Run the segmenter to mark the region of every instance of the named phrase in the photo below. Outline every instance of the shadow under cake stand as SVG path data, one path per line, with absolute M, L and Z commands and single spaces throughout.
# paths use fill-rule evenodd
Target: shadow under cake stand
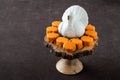
M 81 61 L 80 62 L 79 58 L 82 57 L 94 54 L 95 49 L 98 45 L 98 42 L 96 41 L 94 42 L 94 46 L 89 47 L 85 47 L 81 49 L 76 51 L 73 53 L 69 53 L 64 50 L 64 49 L 59 47 L 52 43 L 49 43 L 46 38 L 45 36 L 44 41 L 44 43 L 46 47 L 50 48 L 50 52 L 54 54 L 55 54 L 55 56 L 63 58 L 59 60 L 56 64 L 56 68 L 59 72 L 67 75 L 71 75 L 76 74 L 82 71 L 83 67 L 83 65 Z

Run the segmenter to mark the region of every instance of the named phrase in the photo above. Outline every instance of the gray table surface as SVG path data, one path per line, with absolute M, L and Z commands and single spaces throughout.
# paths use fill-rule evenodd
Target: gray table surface
M 118 0 L 0 0 L 0 80 L 120 80 L 120 21 L 120 1 Z M 74 4 L 80 5 L 86 9 L 89 15 L 89 21 L 90 23 L 95 25 L 100 38 L 99 45 L 99 46 L 96 50 L 96 51 L 95 55 L 90 56 L 79 59 L 83 62 L 84 66 L 84 70 L 80 73 L 76 75 L 72 76 L 68 76 L 61 74 L 56 70 L 55 66 L 56 62 L 61 58 L 58 58 L 52 54 L 49 53 L 49 49 L 46 48 L 43 43 L 43 39 L 45 35 L 45 31 L 46 27 L 50 25 L 53 20 L 61 20 L 62 15 L 65 9 Z

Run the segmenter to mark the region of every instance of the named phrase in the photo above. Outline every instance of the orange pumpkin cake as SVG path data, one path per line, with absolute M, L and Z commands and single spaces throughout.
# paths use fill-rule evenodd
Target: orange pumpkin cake
M 85 34 L 91 37 L 93 37 L 93 39 L 97 40 L 98 39 L 97 32 L 95 31 L 89 31 L 89 30 L 85 32 Z
M 73 52 L 76 50 L 76 46 L 74 42 L 73 44 L 73 42 L 69 40 L 70 41 L 66 41 L 63 45 L 63 49 L 67 51 L 72 53 Z
M 59 38 L 59 34 L 57 33 L 48 33 L 46 36 L 48 42 L 52 42 L 51 43 L 55 41 L 58 36 Z
M 57 27 L 58 27 L 61 22 L 62 21 L 53 21 L 52 24 L 52 26 Z
M 49 33 L 53 33 L 51 32 L 57 33 L 58 32 L 58 28 L 50 26 L 51 27 L 47 27 L 46 30 L 46 34 Z
M 67 40 L 68 42 L 68 38 L 62 37 L 58 37 L 56 40 L 56 45 L 60 47 L 63 47 L 63 45 Z
M 82 36 L 81 39 L 83 42 L 84 47 L 89 46 L 93 46 L 94 44 L 93 38 L 92 38 L 88 36 Z
M 96 31 L 95 30 L 95 26 L 94 26 L 90 24 L 88 26 L 87 24 L 86 30 Z
M 77 49 L 79 49 L 83 48 L 83 44 L 82 40 L 81 40 L 77 38 L 72 38 L 71 41 L 76 44 Z

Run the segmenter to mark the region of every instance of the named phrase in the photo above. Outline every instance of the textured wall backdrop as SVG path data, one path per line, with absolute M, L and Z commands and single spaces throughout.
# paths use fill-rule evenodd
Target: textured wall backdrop
M 120 36 L 119 38 L 120 32 L 120 1 L 118 0 L 0 0 L 0 80 L 116 80 L 114 79 L 119 80 L 120 78 Z M 80 5 L 86 9 L 89 15 L 89 19 L 90 23 L 95 25 L 100 37 L 99 46 L 96 51 L 95 55 L 90 56 L 82 58 L 81 59 L 84 64 L 84 70 L 80 73 L 76 75 L 72 76 L 66 76 L 61 74 L 56 70 L 55 66 L 56 62 L 60 59 L 49 53 L 49 49 L 45 48 L 44 44 L 43 43 L 43 39 L 45 35 L 45 28 L 50 25 L 53 20 L 61 20 L 62 15 L 65 9 L 74 4 Z

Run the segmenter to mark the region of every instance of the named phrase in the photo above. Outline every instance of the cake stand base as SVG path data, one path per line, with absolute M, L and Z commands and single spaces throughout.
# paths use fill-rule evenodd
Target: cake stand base
M 80 59 L 67 60 L 69 59 L 61 59 L 57 62 L 56 66 L 57 70 L 61 73 L 63 74 L 70 75 L 76 74 L 82 71 L 83 67 L 83 65 L 81 61 L 78 60 Z

